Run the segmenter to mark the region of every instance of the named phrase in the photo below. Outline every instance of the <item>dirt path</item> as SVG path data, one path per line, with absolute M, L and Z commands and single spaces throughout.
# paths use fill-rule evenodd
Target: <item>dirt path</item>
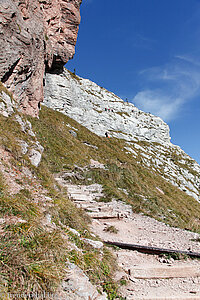
M 200 243 L 196 240 L 200 237 L 198 234 L 177 228 L 170 227 L 163 223 L 146 216 L 132 213 L 131 207 L 121 202 L 113 201 L 108 203 L 98 202 L 94 201 L 102 196 L 101 185 L 81 186 L 72 185 L 62 181 L 59 177 L 59 181 L 68 191 L 69 197 L 75 202 L 77 206 L 84 208 L 93 219 L 91 226 L 91 230 L 103 240 L 115 241 L 120 242 L 159 247 L 169 249 L 176 249 L 188 251 L 200 252 Z M 116 279 L 122 282 L 121 291 L 122 295 L 128 300 L 136 299 L 140 300 L 144 299 L 153 300 L 173 300 L 196 299 L 200 300 L 200 260 L 186 258 L 188 259 L 175 260 L 171 257 L 161 257 L 157 255 L 150 255 L 128 250 L 113 250 L 117 258 L 117 262 L 120 269 L 116 274 Z
M 126 250 L 116 250 L 115 253 L 117 257 L 118 264 L 124 271 L 116 273 L 116 279 L 120 280 L 125 279 L 128 284 L 121 287 L 122 295 L 127 297 L 127 300 L 132 299 L 183 299 L 200 299 L 200 260 L 175 260 L 172 258 L 159 257 L 158 255 L 151 255 L 140 253 L 136 251 Z M 192 240 L 197 238 L 197 234 L 175 228 L 168 227 L 164 224 L 147 217 L 133 214 L 132 219 L 110 220 L 93 220 L 91 228 L 95 234 L 105 240 L 116 241 L 159 247 L 170 249 L 190 250 L 200 252 L 200 243 Z M 118 230 L 117 234 L 106 231 L 111 225 Z

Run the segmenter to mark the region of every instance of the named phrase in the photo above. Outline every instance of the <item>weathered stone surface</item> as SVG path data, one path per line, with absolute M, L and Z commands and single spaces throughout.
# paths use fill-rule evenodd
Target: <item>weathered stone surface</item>
M 39 0 L 42 4 L 43 13 L 44 19 L 44 29 L 45 33 L 46 49 L 45 53 L 46 57 L 46 63 L 50 69 L 55 68 L 57 69 L 61 64 L 62 67 L 64 62 L 65 63 L 72 58 L 75 52 L 75 48 L 80 20 L 80 14 L 79 10 L 82 0 L 55 0 L 45 1 Z
M 77 121 L 98 135 L 105 137 L 106 131 L 109 136 L 127 140 L 125 151 L 130 154 L 152 171 L 156 172 L 174 185 L 199 201 L 200 199 L 200 166 L 179 147 L 170 143 L 169 126 L 159 118 L 140 110 L 130 103 L 126 103 L 121 99 L 112 93 L 92 82 L 70 73 L 66 70 L 63 74 L 47 74 L 46 78 L 45 97 L 44 104 L 69 116 Z
M 109 132 L 109 136 L 126 139 L 127 141 L 134 140 L 137 136 L 142 140 L 153 142 L 170 143 L 169 126 L 160 118 L 143 112 L 130 103 L 126 103 L 121 99 L 119 97 L 94 83 L 89 80 L 81 78 L 77 76 L 72 76 L 66 69 L 63 74 L 59 75 L 55 74 L 47 74 L 46 78 L 45 97 L 45 105 L 62 112 L 68 115 L 92 131 L 101 136 L 105 136 L 105 132 Z
M 14 113 L 14 104 L 10 96 L 3 91 L 0 94 L 0 114 L 1 114 L 6 117 L 8 117 Z
M 43 147 L 40 145 L 36 144 L 36 146 L 39 148 L 35 149 L 35 148 L 30 149 L 29 158 L 31 162 L 31 164 L 35 166 L 36 167 L 38 167 L 40 163 L 42 157 Z
M 80 17 L 79 8 L 82 0 L 50 0 L 46 1 L 38 0 L 0 0 L 0 80 L 13 92 L 14 96 L 18 103 L 20 108 L 26 113 L 37 116 L 39 108 L 38 106 L 39 102 L 43 101 L 43 80 L 46 66 L 46 71 L 50 71 L 54 70 L 56 65 L 59 68 L 65 64 L 69 59 L 73 57 L 77 36 L 78 28 L 80 21 Z
M 95 286 L 92 285 L 88 278 L 79 267 L 78 268 L 75 264 L 69 263 L 68 262 L 67 270 L 67 274 L 66 278 L 63 282 L 62 287 L 58 293 L 57 297 L 59 298 L 57 299 L 76 300 L 85 300 L 92 299 L 101 300 L 105 300 L 108 298 L 107 297 L 106 293 L 99 294 Z
M 103 243 L 99 241 L 95 241 L 90 239 L 83 238 L 82 240 L 93 247 L 93 248 L 98 249 L 102 249 L 104 245 Z
M 69 132 L 72 136 L 77 137 L 77 133 L 75 131 L 71 130 L 69 130 Z
M 21 140 L 20 139 L 19 143 L 21 147 L 21 152 L 24 156 L 27 152 L 30 161 L 33 166 L 38 167 L 40 163 L 44 149 L 41 145 L 36 139 L 35 137 L 35 133 L 33 132 L 31 123 L 27 120 L 26 119 L 24 120 L 18 115 L 16 115 L 15 118 L 16 122 L 21 126 L 21 130 L 28 135 L 29 135 L 34 138 L 33 139 L 31 145 L 28 145 L 25 141 Z

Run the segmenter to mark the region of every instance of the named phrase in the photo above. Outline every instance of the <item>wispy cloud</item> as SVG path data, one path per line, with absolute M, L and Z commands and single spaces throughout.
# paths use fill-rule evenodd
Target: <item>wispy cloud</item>
M 140 73 L 144 81 L 147 88 L 137 93 L 132 102 L 141 109 L 145 111 L 150 112 L 162 118 L 166 121 L 168 121 L 178 116 L 182 110 L 183 106 L 188 102 L 193 100 L 197 95 L 200 91 L 200 77 L 199 62 L 192 57 L 184 56 L 176 56 L 173 61 L 166 65 L 149 69 L 143 70 Z
M 147 37 L 143 36 L 145 35 L 139 34 L 135 34 L 134 37 L 130 38 L 132 39 L 132 46 L 136 48 L 148 49 L 149 50 L 153 49 L 154 45 L 155 45 L 156 41 Z
M 163 94 L 164 93 L 160 90 L 146 90 L 138 93 L 135 97 L 133 101 L 139 108 L 147 112 L 150 112 L 157 116 L 159 116 L 166 121 L 175 117 L 182 103 L 182 100 L 178 98 L 174 100 L 168 98 L 168 96 Z
M 175 58 L 179 59 L 188 63 L 190 63 L 196 66 L 200 66 L 200 61 L 199 59 L 194 57 L 190 55 L 176 55 Z

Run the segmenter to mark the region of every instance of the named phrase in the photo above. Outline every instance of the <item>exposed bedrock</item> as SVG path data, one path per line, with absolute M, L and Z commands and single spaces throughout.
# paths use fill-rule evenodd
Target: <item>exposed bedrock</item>
M 0 79 L 9 90 L 13 92 L 14 96 L 23 112 L 34 116 L 38 116 L 39 104 L 43 99 L 43 80 L 45 72 L 59 72 L 67 61 L 72 58 L 75 52 L 75 47 L 80 20 L 80 8 L 81 0 L 0 0 Z

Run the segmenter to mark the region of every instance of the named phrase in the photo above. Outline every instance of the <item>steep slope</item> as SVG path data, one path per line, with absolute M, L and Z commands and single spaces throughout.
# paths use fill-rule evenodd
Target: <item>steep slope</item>
M 87 185 L 96 184 L 101 184 L 104 195 L 99 199 L 102 201 L 110 201 L 113 199 L 121 200 L 131 204 L 134 211 L 144 213 L 148 215 L 164 221 L 171 225 L 189 229 L 198 230 L 199 226 L 199 221 L 200 205 L 194 198 L 189 196 L 157 174 L 148 169 L 141 164 L 138 164 L 138 160 L 125 150 L 126 142 L 121 139 L 100 137 L 90 131 L 72 119 L 63 114 L 44 107 L 43 106 L 40 115 L 40 119 L 30 119 L 39 141 L 44 148 L 43 158 L 51 172 L 63 175 L 66 181 L 76 184 L 83 184 Z M 92 161 L 96 161 L 100 163 L 94 167 Z M 101 168 L 102 163 L 106 168 Z
M 97 236 L 91 234 L 88 226 L 90 220 L 87 215 L 70 201 L 66 192 L 55 182 L 53 169 L 55 171 L 54 161 L 58 154 L 60 156 L 63 149 L 57 146 L 59 142 L 50 137 L 52 133 L 52 127 L 56 128 L 54 133 L 60 134 L 61 124 L 57 113 L 52 112 L 51 123 L 45 125 L 43 129 L 43 122 L 35 119 L 30 119 L 16 110 L 14 101 L 11 94 L 1 84 L 0 97 L 2 105 L 0 112 L 0 247 L 0 263 L 1 267 L 0 280 L 0 299 L 17 299 L 23 292 L 23 297 L 28 298 L 35 295 L 40 298 L 51 299 L 71 299 L 82 300 L 94 296 L 99 300 L 112 299 L 117 295 L 117 284 L 113 281 L 114 260 L 108 249 L 101 244 L 101 249 L 93 247 L 100 242 Z M 74 137 L 69 133 L 67 127 L 63 134 L 63 139 L 66 143 L 67 152 L 72 156 L 69 161 L 73 162 L 73 157 L 80 149 L 80 141 L 76 147 L 73 141 Z M 62 165 L 57 165 L 57 171 L 62 170 Z M 31 123 L 35 124 L 33 130 Z M 49 118 L 48 112 L 44 113 Z M 13 107 L 9 105 L 13 102 Z M 66 286 L 69 281 L 70 286 Z M 45 150 L 42 145 L 44 142 Z
M 112 200 L 117 202 L 120 200 L 130 205 L 135 213 L 143 213 L 171 225 L 199 232 L 200 228 L 199 222 L 200 208 L 198 202 L 166 181 L 160 176 L 144 167 L 125 149 L 127 143 L 123 139 L 100 137 L 67 116 L 46 107 L 42 107 L 39 120 L 21 115 L 16 109 L 12 95 L 1 85 L 2 109 L 0 116 L 0 151 L 1 155 L 0 168 L 0 232 L 1 266 L 0 285 L 5 297 L 10 293 L 22 293 L 41 292 L 57 293 L 57 299 L 87 299 L 95 294 L 96 299 L 114 299 L 118 296 L 117 285 L 113 279 L 115 261 L 109 251 L 89 229 L 89 219 L 82 209 L 78 209 L 69 198 L 67 192 L 54 178 L 62 177 L 67 184 L 85 186 L 94 193 L 94 186 L 101 186 L 100 197 L 96 199 L 98 208 L 98 201 L 108 202 Z M 83 287 L 87 283 L 88 294 L 84 294 Z M 98 294 L 97 287 L 99 292 L 106 292 L 108 296 Z M 9 103 L 13 103 L 13 108 L 8 110 Z M 74 294 L 74 287 L 79 294 Z M 89 278 L 93 286 L 88 283 Z
M 61 75 L 51 74 L 47 74 L 46 78 L 45 97 L 45 105 L 57 110 L 62 111 L 100 136 L 105 136 L 106 130 L 112 137 L 121 138 L 130 141 L 135 140 L 135 136 L 141 140 L 153 142 L 158 142 L 167 144 L 170 142 L 169 129 L 168 125 L 163 122 L 160 118 L 143 112 L 138 109 L 132 104 L 126 103 L 114 94 L 99 86 L 89 80 L 81 78 L 66 70 Z
M 71 117 L 90 130 L 100 136 L 105 136 L 106 131 L 112 137 L 123 139 L 126 141 L 125 148 L 127 152 L 132 154 L 137 161 L 147 167 L 150 171 L 155 172 L 179 188 L 199 201 L 200 197 L 200 166 L 179 147 L 170 143 L 169 126 L 158 117 L 143 112 L 130 103 L 126 103 L 117 96 L 94 83 L 89 80 L 81 78 L 66 70 L 61 75 L 51 74 L 47 74 L 46 78 L 45 97 L 45 105 L 61 112 Z
M 13 93 L 18 104 L 23 111 L 34 116 L 38 115 L 39 108 L 38 106 L 39 102 L 43 101 L 43 81 L 45 69 L 49 72 L 55 69 L 60 69 L 74 55 L 77 36 L 80 20 L 80 13 L 79 11 L 81 0 L 52 0 L 48 1 L 34 0 L 1 0 L 0 7 L 0 51 L 1 55 L 0 60 L 0 79 L 6 86 Z

